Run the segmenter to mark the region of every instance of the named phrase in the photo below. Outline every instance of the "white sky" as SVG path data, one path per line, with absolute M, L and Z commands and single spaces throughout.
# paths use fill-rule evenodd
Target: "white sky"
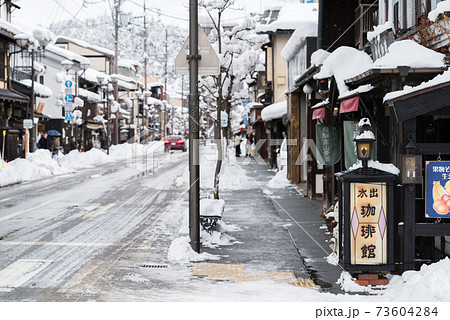
M 18 22 L 25 23 L 29 25 L 36 25 L 47 26 L 54 22 L 75 17 L 81 20 L 88 18 L 93 18 L 99 15 L 110 12 L 110 4 L 113 4 L 114 0 L 17 0 L 16 3 L 22 8 L 13 12 L 12 22 Z M 146 6 L 151 9 L 160 8 L 163 15 L 160 19 L 174 21 L 175 23 L 188 24 L 183 19 L 188 20 L 188 8 L 189 0 L 146 0 Z M 258 11 L 268 4 L 280 2 L 292 3 L 300 0 L 235 0 L 250 11 Z M 141 14 L 144 0 L 123 0 L 123 4 L 124 8 L 131 10 L 136 14 Z M 174 16 L 182 19 L 179 20 L 169 18 L 168 16 Z

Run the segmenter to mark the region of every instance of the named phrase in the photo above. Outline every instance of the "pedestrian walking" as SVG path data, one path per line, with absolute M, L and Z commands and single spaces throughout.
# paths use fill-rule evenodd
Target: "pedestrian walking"
M 235 137 L 234 143 L 236 151 L 236 157 L 240 157 L 241 149 L 240 151 L 241 138 L 239 134 L 238 133 Z
M 77 144 L 76 137 L 73 136 L 70 141 L 69 145 L 69 149 L 70 151 L 78 149 L 77 148 Z
M 60 138 L 58 137 L 54 137 L 53 141 L 52 142 L 52 155 L 57 155 L 61 147 L 60 144 Z
M 251 150 L 252 144 L 250 140 L 251 134 L 247 134 L 246 141 L 246 157 L 249 156 L 251 156 Z
M 50 150 L 51 148 L 51 142 L 48 136 L 47 132 L 44 132 L 39 140 L 38 145 L 37 145 L 39 149 L 45 149 Z

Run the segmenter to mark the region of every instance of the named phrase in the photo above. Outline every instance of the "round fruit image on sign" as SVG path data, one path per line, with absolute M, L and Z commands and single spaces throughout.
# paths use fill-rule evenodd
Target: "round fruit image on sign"
M 434 202 L 433 204 L 433 208 L 436 212 L 437 213 L 441 215 L 446 215 L 450 210 L 450 195 L 447 191 L 447 189 L 442 186 L 439 181 L 434 181 L 433 184 L 433 198 Z M 448 182 L 445 186 L 447 187 Z

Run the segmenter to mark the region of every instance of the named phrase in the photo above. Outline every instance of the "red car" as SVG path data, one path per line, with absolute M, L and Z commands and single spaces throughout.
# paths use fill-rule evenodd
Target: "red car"
M 167 153 L 168 150 L 174 150 L 176 149 L 181 150 L 184 152 L 188 151 L 187 150 L 187 147 L 185 142 L 182 138 L 181 136 L 168 136 L 165 142 L 164 143 L 164 149 Z

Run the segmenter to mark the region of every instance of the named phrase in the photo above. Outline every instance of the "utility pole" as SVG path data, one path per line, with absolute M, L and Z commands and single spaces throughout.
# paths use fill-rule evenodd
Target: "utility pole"
M 165 36 L 165 65 L 164 84 L 164 100 L 168 101 L 167 100 L 167 69 L 168 49 L 168 32 L 166 27 Z M 166 105 L 164 105 L 164 124 L 165 122 L 164 131 L 164 136 L 167 137 L 167 128 L 168 118 L 166 114 L 168 113 L 168 111 L 166 107 Z
M 189 38 L 189 54 L 187 58 L 189 62 L 189 85 L 190 89 L 189 100 L 189 169 L 190 175 L 189 208 L 189 230 L 191 242 L 191 246 L 194 251 L 200 253 L 200 232 L 199 219 L 200 203 L 199 196 L 200 192 L 199 169 L 199 146 L 198 142 L 199 136 L 199 105 L 198 82 L 198 64 L 200 57 L 198 53 L 198 0 L 190 0 L 190 15 Z
M 119 26 L 119 16 L 120 0 L 114 0 L 115 18 L 115 40 L 114 63 L 114 73 L 118 76 L 118 48 Z M 119 109 L 115 113 L 116 116 L 114 120 L 114 125 L 113 144 L 117 146 L 119 139 Z M 114 85 L 114 98 L 117 104 L 119 100 L 118 87 L 118 81 Z
M 148 80 L 147 79 L 147 61 L 148 57 L 147 48 L 147 34 L 146 13 L 146 3 L 144 0 L 144 7 L 143 5 L 144 11 L 144 18 L 143 16 L 144 22 L 144 83 L 145 89 L 144 87 L 144 92 L 146 92 L 148 88 L 147 87 Z M 147 134 L 148 124 L 148 109 L 144 109 L 144 126 L 146 130 L 146 134 Z M 144 93 L 143 97 L 144 101 L 144 107 L 147 103 L 147 98 Z

